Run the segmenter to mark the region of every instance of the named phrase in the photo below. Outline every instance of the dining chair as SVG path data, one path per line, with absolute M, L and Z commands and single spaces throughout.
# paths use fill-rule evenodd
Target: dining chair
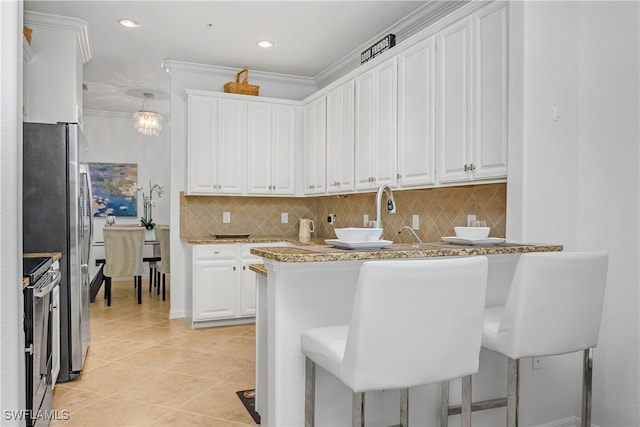
M 164 301 L 166 297 L 166 274 L 170 273 L 170 227 L 165 225 L 156 226 L 156 235 L 157 239 L 160 243 L 160 261 L 156 262 L 156 276 L 157 292 L 159 295 L 160 289 L 160 275 L 162 275 L 162 300 Z
M 466 409 L 462 422 L 462 426 L 469 426 L 471 421 L 471 392 L 465 385 L 470 383 L 470 376 L 478 370 L 487 279 L 488 259 L 482 256 L 449 259 L 370 261 L 363 263 L 358 280 L 351 317 L 349 324 L 308 329 L 301 334 L 301 351 L 306 357 L 305 390 L 305 426 L 310 427 L 315 424 L 315 386 L 316 366 L 323 368 L 352 390 L 352 426 L 364 426 L 364 398 L 367 391 L 400 389 L 400 426 L 407 427 L 409 420 L 409 388 L 463 377 L 463 401 Z
M 111 281 L 113 277 L 120 277 L 133 276 L 137 292 L 138 304 L 141 304 L 141 281 L 143 269 L 143 248 L 145 236 L 145 229 L 142 227 L 112 227 L 104 227 L 105 261 L 104 271 L 105 281 L 105 297 L 107 300 L 107 305 L 111 306 Z

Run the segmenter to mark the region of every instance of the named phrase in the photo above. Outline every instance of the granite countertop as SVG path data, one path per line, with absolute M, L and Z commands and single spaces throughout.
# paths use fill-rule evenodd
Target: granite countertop
M 528 252 L 549 252 L 562 251 L 564 246 L 553 244 L 518 243 L 505 243 L 489 246 L 467 246 L 435 242 L 437 243 L 409 244 L 394 244 L 382 249 L 360 250 L 349 250 L 336 248 L 325 244 L 299 245 L 287 247 L 255 247 L 251 249 L 251 254 L 275 261 L 293 263 L 362 260 L 387 259 L 417 258 L 460 256 L 527 253 Z
M 267 276 L 267 271 L 264 265 L 265 264 L 250 264 L 249 267 L 250 270 L 262 276 Z
M 219 238 L 212 236 L 208 237 L 194 236 L 181 237 L 181 240 L 190 244 L 218 244 L 241 243 L 261 243 L 286 242 L 301 246 L 318 245 L 325 245 L 325 238 L 314 237 L 308 240 L 302 241 L 296 236 L 255 236 L 249 235 L 249 237 L 231 237 Z

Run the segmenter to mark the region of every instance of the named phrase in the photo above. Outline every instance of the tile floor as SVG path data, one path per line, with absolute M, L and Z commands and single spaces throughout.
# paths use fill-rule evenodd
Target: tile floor
M 244 427 L 256 425 L 234 392 L 251 388 L 255 386 L 255 324 L 193 330 L 184 319 L 168 320 L 169 296 L 164 303 L 159 296 L 148 294 L 148 282 L 143 280 L 143 300 L 141 305 L 137 305 L 132 281 L 113 282 L 112 305 L 107 308 L 102 289 L 90 306 L 91 326 L 91 342 L 82 375 L 72 381 L 56 384 L 54 391 L 54 410 L 68 412 L 68 420 L 53 420 L 50 426 L 179 426 Z

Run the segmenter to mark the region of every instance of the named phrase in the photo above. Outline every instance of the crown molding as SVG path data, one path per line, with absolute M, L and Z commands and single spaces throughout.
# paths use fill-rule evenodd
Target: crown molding
M 24 11 L 24 24 L 32 28 L 38 28 L 75 33 L 77 35 L 77 39 L 83 63 L 87 62 L 93 57 L 88 30 L 88 24 L 81 19 L 29 11 Z
M 163 62 L 162 67 L 169 74 L 176 71 L 220 76 L 233 80 L 239 70 L 235 68 L 194 63 L 167 59 Z M 315 88 L 315 83 L 313 78 L 284 74 L 267 72 L 255 70 L 250 70 L 252 82 L 258 81 L 263 82 L 282 83 L 290 85 L 296 85 Z
M 480 1 L 464 0 L 450 0 L 448 1 L 431 1 L 411 14 L 405 17 L 363 44 L 315 76 L 314 80 L 318 88 L 322 88 L 337 80 L 360 66 L 360 53 L 389 33 L 396 34 L 396 46 L 412 36 L 416 34 L 459 9 L 471 3 L 480 3 Z

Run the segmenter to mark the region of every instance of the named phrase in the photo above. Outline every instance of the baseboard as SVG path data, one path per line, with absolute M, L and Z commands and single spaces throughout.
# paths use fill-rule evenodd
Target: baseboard
M 169 317 L 171 319 L 186 318 L 184 310 L 170 310 Z

